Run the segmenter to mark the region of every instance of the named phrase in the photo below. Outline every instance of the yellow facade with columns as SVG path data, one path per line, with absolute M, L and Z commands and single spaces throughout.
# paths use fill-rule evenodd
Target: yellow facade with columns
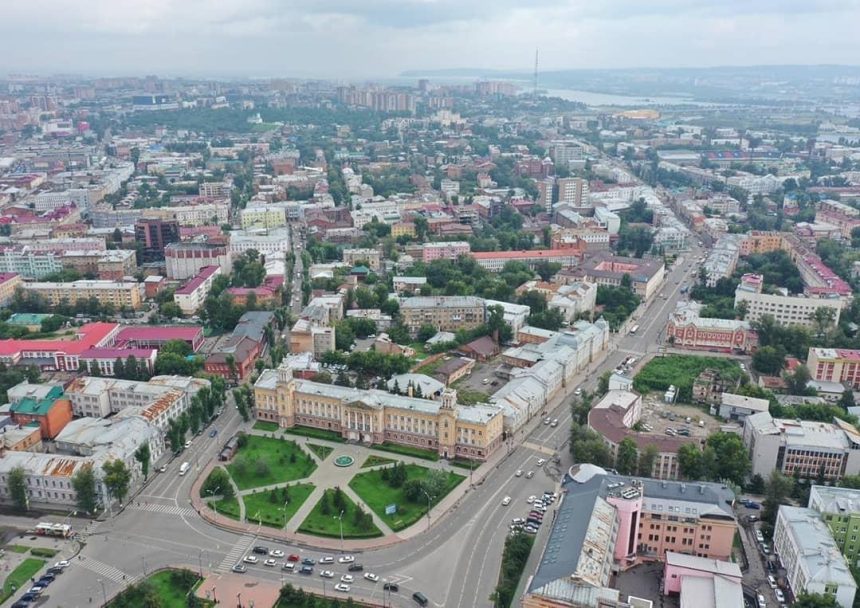
M 389 442 L 435 450 L 443 458 L 464 458 L 484 460 L 503 444 L 504 437 L 502 408 L 491 405 L 462 406 L 456 403 L 456 390 L 446 389 L 438 401 L 391 394 L 380 390 L 365 390 L 295 379 L 288 368 L 282 366 L 276 370 L 265 370 L 255 384 L 255 415 L 257 419 L 274 422 L 285 428 L 303 426 L 333 431 L 347 440 L 371 444 Z

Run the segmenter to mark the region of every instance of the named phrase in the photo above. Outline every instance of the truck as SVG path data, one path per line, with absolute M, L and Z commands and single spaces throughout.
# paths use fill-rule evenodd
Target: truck
M 183 462 L 180 467 L 179 472 L 180 477 L 185 475 L 185 474 L 188 470 L 190 466 L 191 465 L 187 462 Z

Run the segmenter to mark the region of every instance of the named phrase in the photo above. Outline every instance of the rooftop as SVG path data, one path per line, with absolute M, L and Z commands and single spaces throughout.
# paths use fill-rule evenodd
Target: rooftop
M 202 285 L 207 280 L 215 274 L 220 272 L 220 266 L 206 266 L 201 268 L 200 272 L 196 275 L 180 288 L 175 291 L 175 295 L 188 295 L 192 293 Z
M 781 520 L 784 521 L 786 530 L 798 552 L 798 562 L 807 585 L 812 582 L 818 582 L 856 588 L 857 584 L 850 572 L 848 565 L 839 550 L 828 527 L 821 519 L 817 511 L 806 508 L 780 505 L 777 521 L 777 529 Z

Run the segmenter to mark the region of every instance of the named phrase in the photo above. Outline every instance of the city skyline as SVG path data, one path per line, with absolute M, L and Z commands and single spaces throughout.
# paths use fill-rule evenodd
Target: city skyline
M 25 5 L 8 2 L 0 11 L 0 73 L 70 73 L 88 75 L 131 75 L 157 73 L 167 76 L 210 77 L 310 77 L 352 79 L 397 77 L 401 72 L 458 68 L 496 69 L 528 72 L 533 68 L 534 48 L 540 48 L 542 70 L 738 66 L 742 65 L 843 64 L 860 55 L 860 44 L 852 34 L 851 24 L 860 21 L 860 2 L 806 1 L 744 3 L 732 1 L 715 6 L 694 0 L 664 0 L 644 6 L 625 0 L 596 3 L 539 0 L 524 8 L 509 0 L 490 3 L 479 0 L 461 4 L 448 0 L 422 0 L 355 2 L 328 0 L 307 5 L 290 0 L 212 1 L 140 0 L 94 0 L 85 11 L 69 0 L 35 0 Z

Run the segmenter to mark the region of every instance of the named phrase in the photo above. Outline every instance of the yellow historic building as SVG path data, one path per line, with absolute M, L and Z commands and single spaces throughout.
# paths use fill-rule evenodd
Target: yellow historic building
M 366 443 L 390 442 L 436 450 L 442 458 L 466 458 L 484 460 L 503 443 L 503 410 L 493 405 L 462 406 L 456 403 L 456 390 L 446 389 L 438 401 L 391 394 L 380 390 L 365 390 L 320 383 L 294 378 L 289 368 L 283 366 L 275 370 L 265 370 L 255 384 L 255 415 L 257 419 L 278 423 L 282 427 L 304 426 L 335 431 L 347 440 Z

